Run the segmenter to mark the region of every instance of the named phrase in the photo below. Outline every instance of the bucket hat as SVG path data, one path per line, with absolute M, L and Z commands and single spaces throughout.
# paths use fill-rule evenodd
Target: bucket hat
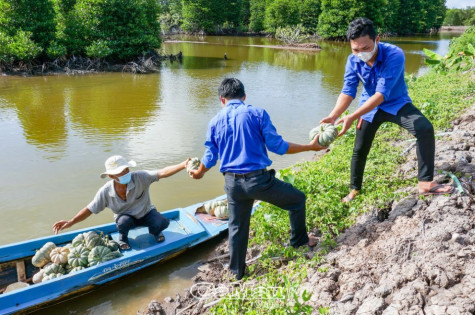
M 119 155 L 115 155 L 110 157 L 105 161 L 105 165 L 106 171 L 100 175 L 101 178 L 105 178 L 109 175 L 115 175 L 119 174 L 126 168 L 130 167 L 134 167 L 136 166 L 136 162 L 132 160 L 127 162 L 127 160 L 123 157 Z

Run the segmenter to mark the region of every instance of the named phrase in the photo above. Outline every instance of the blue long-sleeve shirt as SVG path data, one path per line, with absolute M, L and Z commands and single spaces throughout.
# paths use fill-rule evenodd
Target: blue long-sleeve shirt
M 245 173 L 265 168 L 271 165 L 272 161 L 268 157 L 267 150 L 282 155 L 287 152 L 289 145 L 277 132 L 270 119 L 270 117 L 265 110 L 251 105 L 245 104 L 240 100 L 230 100 L 208 124 L 205 146 L 205 152 L 201 160 L 206 168 L 211 168 L 217 163 L 218 158 L 221 162 L 220 172 Z
M 348 95 L 355 99 L 359 82 L 362 82 L 364 90 L 361 96 L 359 106 L 363 105 L 365 101 L 379 91 L 384 97 L 384 101 L 374 109 L 366 114 L 362 115 L 362 119 L 372 123 L 374 116 L 378 110 L 382 110 L 390 114 L 395 115 L 406 104 L 412 102 L 408 94 L 407 87 L 404 80 L 405 66 L 405 57 L 402 49 L 394 45 L 379 42 L 377 58 L 372 68 L 353 54 L 348 56 L 345 68 L 344 84 L 341 93 Z

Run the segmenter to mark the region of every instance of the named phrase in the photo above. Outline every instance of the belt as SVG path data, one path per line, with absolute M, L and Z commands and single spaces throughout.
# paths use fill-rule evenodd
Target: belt
M 225 172 L 224 175 L 233 176 L 231 177 L 238 178 L 249 178 L 257 176 L 263 174 L 267 172 L 267 169 L 261 169 L 259 170 L 258 170 L 246 173 L 240 174 L 239 173 Z

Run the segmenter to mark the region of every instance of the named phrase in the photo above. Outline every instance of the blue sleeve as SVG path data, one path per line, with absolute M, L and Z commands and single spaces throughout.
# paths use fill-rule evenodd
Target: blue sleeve
M 281 155 L 285 154 L 287 152 L 289 145 L 277 132 L 276 129 L 272 123 L 269 115 L 264 109 L 263 111 L 261 121 L 261 131 L 264 138 L 265 144 L 268 150 L 274 153 Z
M 383 65 L 380 76 L 377 81 L 376 87 L 376 91 L 383 95 L 385 100 L 388 100 L 391 92 L 402 73 L 404 71 L 405 59 L 403 51 L 401 49 L 397 49 L 387 57 Z
M 219 153 L 217 145 L 215 141 L 214 133 L 215 127 L 213 122 L 214 120 L 213 118 L 208 125 L 207 133 L 206 136 L 206 140 L 204 144 L 205 146 L 205 151 L 201 161 L 206 168 L 210 168 L 216 165 L 219 155 Z
M 343 87 L 341 93 L 345 94 L 354 98 L 355 98 L 357 93 L 357 89 L 359 82 L 358 77 L 353 67 L 353 62 L 352 64 L 351 58 L 351 54 L 347 59 L 345 69 L 344 82 Z

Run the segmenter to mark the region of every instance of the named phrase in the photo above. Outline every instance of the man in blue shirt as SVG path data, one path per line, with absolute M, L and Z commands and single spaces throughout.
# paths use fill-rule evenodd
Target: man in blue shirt
M 250 217 L 254 200 L 261 200 L 275 205 L 289 211 L 291 230 L 290 244 L 294 247 L 305 245 L 314 246 L 315 239 L 309 239 L 306 229 L 305 220 L 305 195 L 289 183 L 284 182 L 275 178 L 275 171 L 266 169 L 272 163 L 267 154 L 267 149 L 277 154 L 291 154 L 310 150 L 317 151 L 325 148 L 318 144 L 318 137 L 306 145 L 302 145 L 284 141 L 273 125 L 268 114 L 265 110 L 244 103 L 246 96 L 243 84 L 238 79 L 232 78 L 223 79 L 218 92 L 223 109 L 209 122 L 205 145 L 206 149 L 198 170 L 190 171 L 190 176 L 196 179 L 203 177 L 204 173 L 216 164 L 219 158 L 221 162 L 220 171 L 225 175 L 225 190 L 227 194 L 230 217 L 229 222 L 230 270 L 238 280 L 244 276 L 246 255 L 249 233 Z
M 358 119 L 355 141 L 351 165 L 351 174 L 350 193 L 341 201 L 349 202 L 360 192 L 366 160 L 376 133 L 381 124 L 385 122 L 395 123 L 407 130 L 417 138 L 418 178 L 418 189 L 420 194 L 443 194 L 453 192 L 453 187 L 446 185 L 438 185 L 433 181 L 435 148 L 434 129 L 429 120 L 413 105 L 408 93 L 404 79 L 405 59 L 404 53 L 399 47 L 381 42 L 376 32 L 372 21 L 366 18 L 358 18 L 350 24 L 347 34 L 351 46 L 352 54 L 348 56 L 345 71 L 343 88 L 334 108 L 328 117 L 322 119 L 320 123 L 342 124 L 342 129 L 338 136 L 343 135 L 351 126 L 354 121 Z M 359 82 L 363 84 L 363 90 L 358 110 L 336 121 L 339 116 L 347 109 L 356 95 Z

